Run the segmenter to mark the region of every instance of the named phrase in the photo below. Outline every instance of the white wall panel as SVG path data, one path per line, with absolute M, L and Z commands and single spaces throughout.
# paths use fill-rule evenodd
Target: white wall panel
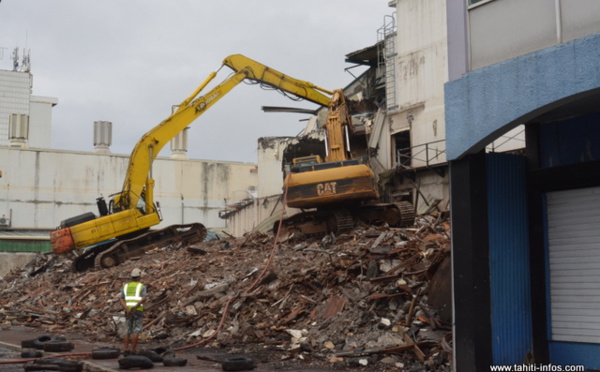
M 567 341 L 600 343 L 600 207 L 600 187 L 588 188 L 547 193 L 549 261 L 551 316 L 551 338 L 555 341 Z
M 396 75 L 397 105 L 399 109 L 390 114 L 391 121 L 390 132 L 394 133 L 407 128 L 411 131 L 411 145 L 417 151 L 425 150 L 425 144 L 445 140 L 444 84 L 448 81 L 446 13 L 446 1 L 442 0 L 429 1 L 413 0 L 400 0 L 396 2 L 397 40 Z M 423 166 L 429 160 L 429 165 L 442 163 L 446 161 L 445 155 L 422 161 L 418 158 L 413 159 L 413 167 Z
M 473 6 L 468 12 L 470 43 L 470 71 L 486 66 L 500 62 L 555 45 L 588 35 L 600 32 L 600 2 L 596 0 L 526 0 L 496 0 Z

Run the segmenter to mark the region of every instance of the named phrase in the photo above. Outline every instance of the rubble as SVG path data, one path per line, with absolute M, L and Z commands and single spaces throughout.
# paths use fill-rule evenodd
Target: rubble
M 171 247 L 150 251 L 140 258 L 110 269 L 77 273 L 71 271 L 71 262 L 66 255 L 40 254 L 30 264 L 7 275 L 0 282 L 0 321 L 40 328 L 40 332 L 59 334 L 81 334 L 94 341 L 120 343 L 120 326 L 124 320 L 117 296 L 122 284 L 127 281 L 132 268 L 139 267 L 144 272 L 142 280 L 148 287 L 149 300 L 145 304 L 145 326 L 141 341 L 178 348 L 200 344 L 198 358 L 209 358 L 202 353 L 217 350 L 251 354 L 260 362 L 276 366 L 312 364 L 334 369 L 450 371 L 452 351 L 451 327 L 447 318 L 439 315 L 451 307 L 444 294 L 429 291 L 448 291 L 450 278 L 437 275 L 435 287 L 428 285 L 450 253 L 450 227 L 445 213 L 417 217 L 415 225 L 409 228 L 361 225 L 349 233 L 321 238 L 293 236 L 275 245 L 272 234 L 255 232 L 239 239 L 229 238 L 205 242 L 188 247 Z

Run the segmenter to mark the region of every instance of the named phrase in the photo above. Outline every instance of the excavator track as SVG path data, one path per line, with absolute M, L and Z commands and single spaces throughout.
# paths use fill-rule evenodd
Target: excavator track
M 192 224 L 172 225 L 162 229 L 147 232 L 134 238 L 124 240 L 120 240 L 96 247 L 80 256 L 74 261 L 74 269 L 77 271 L 83 271 L 91 268 L 102 269 L 109 268 L 120 264 L 132 258 L 141 256 L 146 252 L 153 249 L 165 247 L 169 245 L 186 245 L 196 243 L 204 240 L 207 234 L 206 229 L 201 223 L 193 223 Z
M 355 218 L 369 224 L 380 224 L 385 223 L 392 227 L 404 227 L 414 225 L 415 213 L 414 208 L 412 204 L 403 200 L 402 202 L 388 203 L 382 203 L 366 205 L 356 209 L 354 214 Z
M 337 234 L 347 232 L 353 229 L 357 221 L 376 225 L 385 223 L 392 227 L 404 227 L 414 225 L 415 213 L 414 208 L 410 202 L 399 202 L 397 203 L 384 203 L 364 205 L 346 209 L 324 210 L 299 213 L 282 221 L 281 231 L 278 233 L 283 237 L 290 236 L 294 233 L 299 233 L 311 236 L 321 236 L 331 233 Z M 273 227 L 273 232 L 277 234 L 279 227 L 279 222 L 276 222 Z
M 110 268 L 119 264 L 131 258 L 140 256 L 147 251 L 157 248 L 161 248 L 169 245 L 180 244 L 185 245 L 203 241 L 206 236 L 206 229 L 201 223 L 195 223 L 184 225 L 172 225 L 162 229 L 148 232 L 132 239 L 120 241 L 96 256 L 94 262 L 94 266 L 98 269 Z
M 93 268 L 94 266 L 94 261 L 97 255 L 110 248 L 115 243 L 114 239 L 107 243 L 98 245 L 88 249 L 85 249 L 85 252 L 75 257 L 72 267 L 75 272 L 83 272 Z
M 283 238 L 291 236 L 293 234 L 301 234 L 309 236 L 319 236 L 328 234 L 330 232 L 336 232 L 336 219 L 332 212 L 326 211 L 311 211 L 297 214 L 283 220 L 280 229 L 279 225 L 279 221 L 274 224 L 273 231 L 276 235 L 279 230 L 279 235 Z
M 333 214 L 328 220 L 328 231 L 336 233 L 343 233 L 351 231 L 355 225 L 355 221 L 350 211 L 348 210 L 340 210 L 333 212 Z

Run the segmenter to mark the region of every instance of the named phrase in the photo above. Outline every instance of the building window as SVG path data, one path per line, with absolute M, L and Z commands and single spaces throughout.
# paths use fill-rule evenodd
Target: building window
M 479 5 L 493 1 L 494 0 L 467 0 L 468 6 Z

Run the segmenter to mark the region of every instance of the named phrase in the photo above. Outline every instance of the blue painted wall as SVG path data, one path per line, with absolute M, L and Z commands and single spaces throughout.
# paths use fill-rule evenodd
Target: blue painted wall
M 575 95 L 589 93 L 600 88 L 600 69 L 597 64 L 600 59 L 600 33 L 579 39 L 467 73 L 458 79 L 445 84 L 445 103 L 447 154 L 448 160 L 455 160 L 468 153 L 473 153 L 480 150 L 494 138 L 512 128 L 554 108 L 563 104 L 566 99 Z
M 563 366 L 570 365 L 583 365 L 589 370 L 597 370 L 600 366 L 598 355 L 600 352 L 600 346 L 596 344 L 591 344 L 567 342 L 549 342 L 550 363 Z
M 493 364 L 522 364 L 526 359 L 526 355 L 531 352 L 533 342 L 529 247 L 529 238 L 526 187 L 526 163 L 524 157 L 502 154 L 489 154 L 487 158 L 488 180 L 488 208 L 489 230 L 491 307 Z

